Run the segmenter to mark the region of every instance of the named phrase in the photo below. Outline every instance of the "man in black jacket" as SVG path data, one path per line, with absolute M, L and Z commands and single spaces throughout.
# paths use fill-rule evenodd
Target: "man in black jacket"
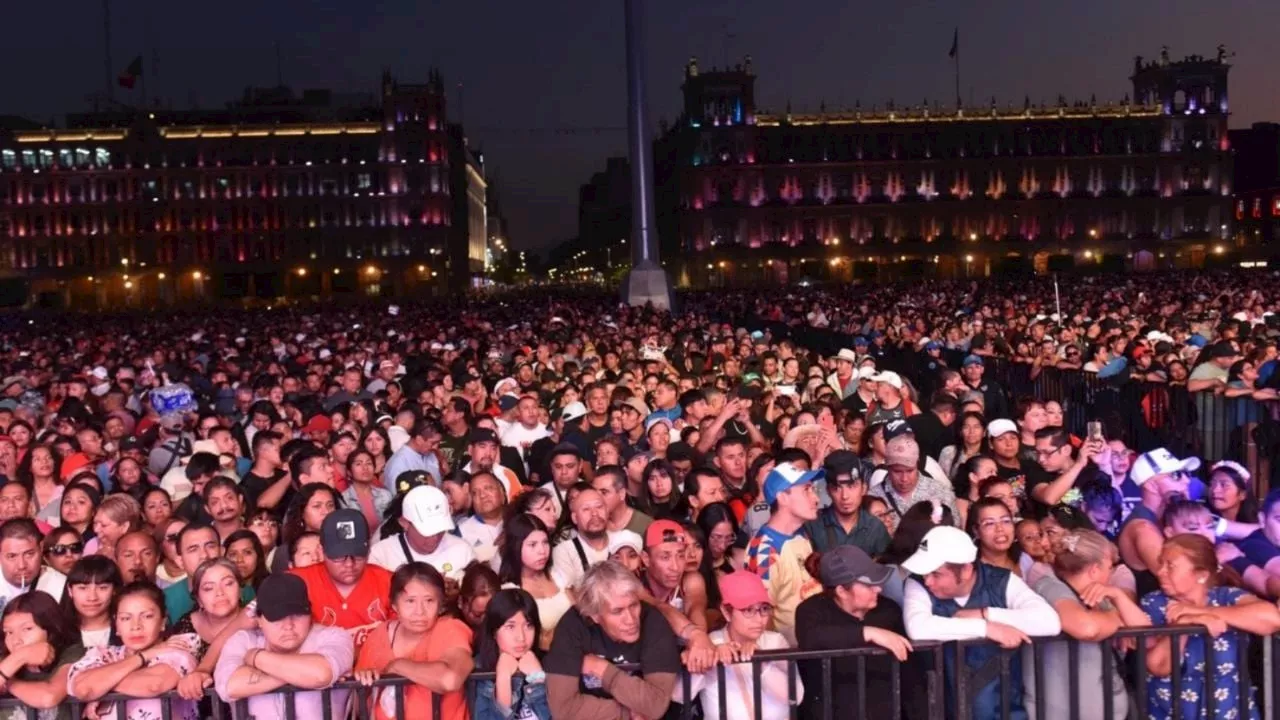
M 927 718 L 929 702 L 927 676 L 929 654 L 922 652 L 912 653 L 912 646 L 906 637 L 900 605 L 880 594 L 883 586 L 892 579 L 894 569 L 875 563 L 862 549 L 849 545 L 843 545 L 821 555 L 819 572 L 824 591 L 803 601 L 796 612 L 797 642 L 800 650 L 841 650 L 876 646 L 888 652 L 866 652 L 866 699 L 859 698 L 858 656 L 834 658 L 831 663 L 832 698 L 823 698 L 823 663 L 819 660 L 801 661 L 798 666 L 806 690 L 800 713 L 803 718 L 821 718 L 824 701 L 831 704 L 838 714 L 858 714 L 864 699 L 868 717 L 893 717 L 892 674 L 900 671 L 900 705 L 903 718 Z

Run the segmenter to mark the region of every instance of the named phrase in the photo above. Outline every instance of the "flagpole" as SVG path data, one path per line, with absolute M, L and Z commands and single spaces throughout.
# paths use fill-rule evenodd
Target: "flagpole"
M 956 31 L 954 45 L 955 50 L 954 57 L 954 66 L 955 94 L 957 105 L 957 113 L 962 109 L 962 101 L 960 91 L 960 50 L 958 42 L 958 28 Z
M 106 94 L 108 108 L 112 107 L 114 103 L 113 74 L 114 70 L 111 47 L 110 6 L 110 0 L 103 0 L 104 49 L 105 61 L 105 68 Z

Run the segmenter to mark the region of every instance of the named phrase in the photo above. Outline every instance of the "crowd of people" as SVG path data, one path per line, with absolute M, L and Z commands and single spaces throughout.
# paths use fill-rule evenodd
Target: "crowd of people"
M 469 298 L 448 303 L 101 316 L 8 316 L 0 327 L 0 691 L 49 720 L 69 718 L 68 701 L 130 719 L 209 717 L 211 697 L 246 703 L 254 718 L 345 716 L 356 702 L 378 718 L 659 718 L 684 712 L 716 720 L 823 716 L 824 706 L 929 717 L 930 648 L 945 647 L 944 688 L 963 670 L 971 675 L 969 698 L 945 697 L 946 712 L 996 718 L 1007 701 L 1013 715 L 1124 717 L 1142 700 L 1150 717 L 1258 717 L 1261 699 L 1248 675 L 1249 637 L 1280 632 L 1280 496 L 1258 472 L 1267 454 L 1211 463 L 1139 443 L 1105 420 L 1067 428 L 1062 398 L 1015 395 L 984 374 L 996 359 L 1180 383 L 1214 398 L 1250 398 L 1259 437 L 1275 423 L 1277 303 L 1272 275 L 1208 274 L 1073 280 L 1054 304 L 1051 286 L 1035 280 L 683 295 L 675 315 L 571 291 Z M 849 347 L 819 349 L 730 322 L 747 317 L 848 335 Z M 1004 673 L 988 671 L 1004 650 L 1027 647 L 1035 637 L 1046 647 Z M 1177 638 L 1112 639 L 1122 628 L 1201 627 Z M 827 662 L 771 660 L 768 650 L 846 651 Z

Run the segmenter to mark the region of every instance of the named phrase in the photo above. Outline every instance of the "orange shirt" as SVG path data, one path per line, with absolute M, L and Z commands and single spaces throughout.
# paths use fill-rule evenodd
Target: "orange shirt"
M 322 625 L 346 629 L 351 633 L 357 650 L 362 645 L 368 632 L 379 624 L 391 619 L 393 613 L 390 603 L 390 587 L 392 574 L 384 568 L 370 564 L 366 566 L 360 580 L 347 596 L 343 597 L 330 577 L 324 563 L 289 571 L 305 580 L 314 621 Z
M 415 662 L 438 662 L 448 650 L 459 648 L 471 655 L 473 636 L 472 630 L 460 620 L 449 617 L 440 617 L 430 632 L 416 645 L 405 659 Z M 382 672 L 395 657 L 390 634 L 392 623 L 382 623 L 371 631 L 360 651 L 355 666 L 355 670 L 372 669 Z M 434 720 L 431 692 L 422 686 L 411 684 L 405 687 L 403 720 Z M 381 691 L 375 689 L 373 693 L 374 720 L 397 720 L 394 688 L 387 688 Z M 469 716 L 463 690 L 442 695 L 442 716 L 439 720 L 466 720 Z

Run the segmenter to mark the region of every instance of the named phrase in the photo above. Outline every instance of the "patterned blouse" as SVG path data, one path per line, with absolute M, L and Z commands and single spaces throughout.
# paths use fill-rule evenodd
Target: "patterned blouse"
M 131 653 L 121 645 L 89 649 L 83 658 L 73 665 L 69 673 L 67 685 L 69 694 L 75 695 L 75 683 L 82 672 L 116 663 L 126 658 Z M 167 648 L 149 662 L 147 666 L 164 665 L 172 667 L 182 678 L 194 670 L 197 664 L 192 651 Z M 161 720 L 163 699 L 153 698 L 126 701 L 125 720 Z M 199 715 L 196 703 L 175 697 L 170 700 L 171 720 L 198 720 Z M 99 710 L 106 717 L 119 717 L 113 708 L 109 713 L 100 703 Z
M 1180 717 L 1189 720 L 1208 718 L 1208 706 L 1204 694 L 1212 691 L 1214 700 L 1214 714 L 1212 720 L 1239 720 L 1240 693 L 1248 693 L 1249 719 L 1258 720 L 1259 712 L 1253 687 L 1241 688 L 1238 661 L 1242 656 L 1240 644 L 1247 642 L 1247 635 L 1238 629 L 1231 628 L 1216 639 L 1203 634 L 1180 636 L 1186 638 L 1185 648 L 1180 659 Z M 1151 720 L 1164 720 L 1173 716 L 1172 678 L 1151 676 L 1148 686 L 1148 715 Z M 1161 590 L 1142 597 L 1141 606 L 1155 626 L 1167 625 L 1166 611 L 1170 600 Z M 1236 588 L 1214 587 L 1208 593 L 1208 607 L 1228 607 L 1236 605 L 1246 593 Z

